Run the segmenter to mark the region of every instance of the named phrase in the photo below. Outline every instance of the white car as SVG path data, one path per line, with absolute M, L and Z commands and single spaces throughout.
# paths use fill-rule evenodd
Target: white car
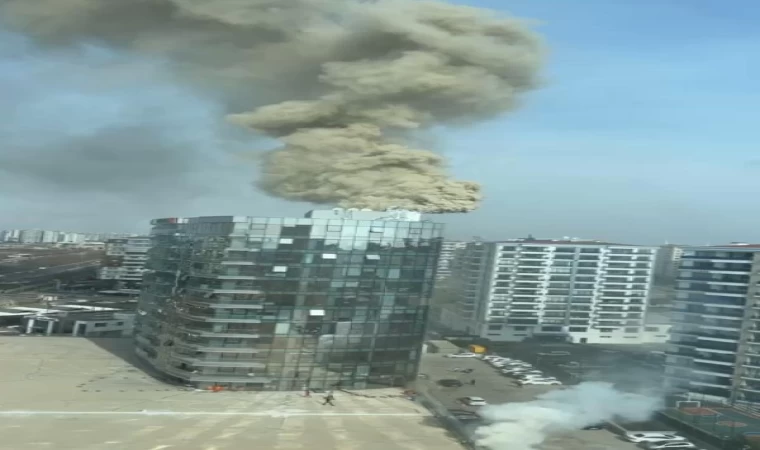
M 544 374 L 541 371 L 537 370 L 502 370 L 502 373 L 508 375 L 514 376 L 531 375 L 540 375 Z
M 533 373 L 521 374 L 517 375 L 517 378 L 522 380 L 533 379 L 549 379 L 552 377 L 548 377 L 542 373 L 538 372 L 540 373 Z
M 524 368 L 528 367 L 529 368 L 533 366 L 529 364 L 521 362 L 516 362 L 514 363 L 496 363 L 492 364 L 496 367 L 503 368 Z
M 678 449 L 693 449 L 698 448 L 693 443 L 686 441 L 656 441 L 644 443 L 645 448 L 652 450 Z
M 570 356 L 571 354 L 570 352 L 562 351 L 550 351 L 552 352 L 538 353 L 539 356 Z
M 450 358 L 477 358 L 481 356 L 480 354 L 468 352 L 464 352 L 462 353 L 455 353 L 444 355 L 445 357 Z
M 534 366 L 511 366 L 509 367 L 501 367 L 501 371 L 504 372 L 511 373 L 528 372 L 532 372 L 537 370 L 539 370 L 532 367 Z
M 480 397 L 471 396 L 467 397 L 464 397 L 459 400 L 466 405 L 471 406 L 486 406 L 487 402 L 482 398 Z
M 494 361 L 501 360 L 508 361 L 512 360 L 511 358 L 503 357 L 496 355 L 489 355 L 484 357 L 483 356 L 483 360 L 488 361 Z
M 540 378 L 534 379 L 520 380 L 517 382 L 521 385 L 563 385 L 559 380 L 554 379 Z
M 675 432 L 632 432 L 625 434 L 625 437 L 628 441 L 636 443 L 645 442 L 666 442 L 687 441 L 687 439 L 681 436 L 676 435 Z

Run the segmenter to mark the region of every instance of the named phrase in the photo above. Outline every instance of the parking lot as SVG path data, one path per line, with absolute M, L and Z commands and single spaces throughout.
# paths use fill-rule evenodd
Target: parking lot
M 664 369 L 664 361 L 659 360 L 658 355 L 651 352 L 659 350 L 661 346 L 620 346 L 584 345 L 560 343 L 491 343 L 487 345 L 489 353 L 518 358 L 532 364 L 538 368 L 568 384 L 584 381 L 605 381 L 613 383 L 621 390 L 640 390 L 662 385 L 662 377 Z M 456 342 L 464 348 L 470 342 Z
M 447 358 L 440 354 L 424 354 L 421 371 L 427 378 L 418 382 L 427 394 L 433 396 L 448 409 L 477 411 L 478 407 L 468 407 L 457 400 L 462 397 L 473 396 L 483 397 L 490 405 L 517 402 L 530 402 L 543 393 L 565 388 L 564 386 L 532 386 L 518 387 L 515 379 L 501 375 L 498 371 L 484 361 L 474 358 Z M 623 440 L 610 430 L 579 430 L 550 436 L 540 447 L 549 450 L 559 449 L 568 450 L 636 450 L 637 446 Z M 437 382 L 442 379 L 457 379 L 463 382 L 463 387 L 442 387 Z M 466 427 L 472 432 L 485 423 L 471 422 Z M 455 368 L 473 369 L 472 373 L 451 372 Z M 516 441 L 514 448 L 522 448 Z M 471 380 L 475 380 L 475 385 L 470 384 Z

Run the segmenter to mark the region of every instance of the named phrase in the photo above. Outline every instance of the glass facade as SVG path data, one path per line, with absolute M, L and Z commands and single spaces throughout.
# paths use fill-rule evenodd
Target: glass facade
M 202 388 L 218 386 L 234 389 L 269 390 L 299 390 L 306 386 L 313 388 L 363 388 L 399 386 L 416 377 L 435 272 L 442 241 L 442 225 L 420 220 L 381 212 L 332 210 L 304 218 L 210 217 L 153 220 L 152 243 L 135 332 L 137 353 L 161 372 L 179 382 Z

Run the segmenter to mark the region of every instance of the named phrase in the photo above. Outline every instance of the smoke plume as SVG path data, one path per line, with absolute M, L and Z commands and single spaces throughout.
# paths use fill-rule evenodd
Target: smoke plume
M 579 429 L 584 427 L 617 418 L 624 421 L 645 421 L 662 406 L 659 397 L 617 391 L 611 383 L 595 382 L 587 382 L 566 389 L 549 392 L 530 402 L 512 403 L 485 407 L 480 414 L 493 423 L 477 428 L 476 433 L 477 444 L 493 450 L 535 450 L 550 434 Z
M 476 208 L 481 196 L 478 184 L 450 179 L 444 159 L 429 150 L 412 148 L 414 134 L 437 125 L 464 125 L 515 109 L 522 94 L 536 87 L 543 51 L 539 39 L 517 20 L 495 17 L 487 11 L 433 1 L 383 0 L 368 2 L 337 0 L 0 0 L 0 16 L 7 26 L 33 37 L 39 45 L 54 47 L 75 45 L 83 40 L 100 42 L 114 49 L 168 61 L 174 76 L 215 96 L 225 107 L 231 121 L 282 141 L 282 146 L 261 156 L 260 189 L 281 198 L 352 207 L 382 209 L 393 206 L 428 212 L 464 212 Z

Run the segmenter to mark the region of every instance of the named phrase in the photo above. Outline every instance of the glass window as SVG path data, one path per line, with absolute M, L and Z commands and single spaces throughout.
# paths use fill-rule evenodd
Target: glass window
M 287 272 L 288 267 L 286 266 L 273 266 L 273 272 L 278 272 L 282 273 L 283 272 Z
M 337 259 L 337 254 L 331 253 L 323 253 L 322 255 L 322 259 Z

